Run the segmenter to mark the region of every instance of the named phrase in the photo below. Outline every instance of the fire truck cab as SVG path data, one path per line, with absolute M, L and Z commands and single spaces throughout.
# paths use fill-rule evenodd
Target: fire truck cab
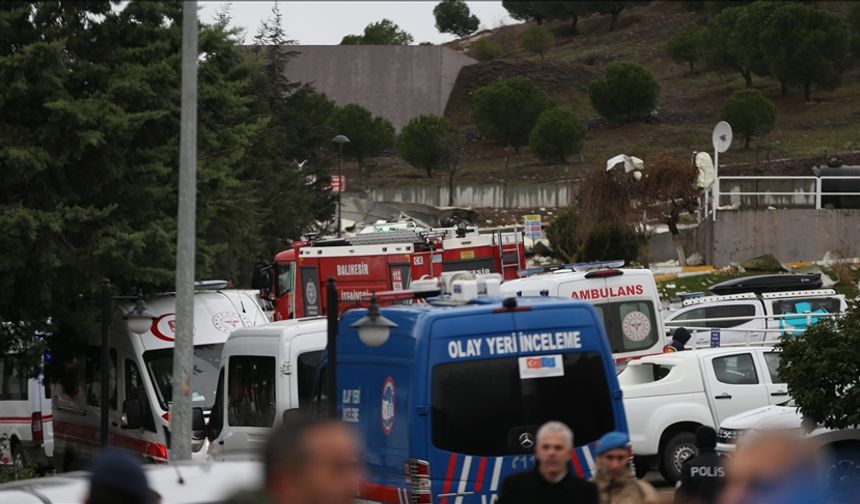
M 594 470 L 594 444 L 606 431 L 628 431 L 611 352 L 595 306 L 574 299 L 540 298 L 499 298 L 499 280 L 462 279 L 443 282 L 448 292 L 424 304 L 398 305 L 348 311 L 340 321 L 336 356 L 323 358 L 325 366 L 334 365 L 337 385 L 331 390 L 323 367 L 321 389 L 335 397 L 337 417 L 356 426 L 365 440 L 369 478 L 359 489 L 358 499 L 367 502 L 465 504 L 493 502 L 506 475 L 534 467 L 533 447 L 537 428 L 549 420 L 563 421 L 576 432 L 576 444 L 569 468 L 581 477 L 588 477 Z M 378 330 L 367 332 L 366 320 L 385 321 L 385 337 L 380 339 Z
M 661 353 L 666 345 L 666 334 L 660 312 L 662 308 L 653 275 L 648 269 L 623 268 L 623 261 L 585 263 L 545 268 L 536 268 L 523 271 L 524 278 L 502 284 L 502 294 L 520 297 L 555 297 L 579 299 L 593 305 L 605 329 L 613 355 L 620 360 Z

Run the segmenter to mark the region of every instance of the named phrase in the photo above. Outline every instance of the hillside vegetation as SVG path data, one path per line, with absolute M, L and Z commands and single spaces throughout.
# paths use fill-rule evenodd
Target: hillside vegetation
M 568 21 L 542 23 L 555 34 L 555 45 L 541 56 L 522 48 L 519 35 L 535 23 L 524 23 L 500 28 L 448 45 L 469 54 L 472 44 L 482 36 L 503 47 L 501 58 L 463 68 L 451 94 L 445 116 L 466 134 L 467 145 L 456 179 L 458 183 L 517 181 L 554 181 L 577 178 L 588 168 L 603 164 L 607 158 L 623 152 L 646 160 L 661 150 L 683 157 L 697 150 L 711 151 L 711 129 L 720 119 L 720 110 L 726 98 L 746 85 L 740 75 L 712 72 L 700 63 L 692 73 L 688 65 L 674 63 L 664 47 L 674 34 L 691 23 L 703 25 L 707 22 L 706 13 L 691 12 L 679 2 L 658 1 L 623 11 L 613 32 L 609 32 L 609 16 L 595 15 L 580 19 L 577 36 L 571 36 Z M 771 78 L 753 77 L 753 86 L 776 104 L 776 121 L 772 131 L 744 150 L 742 138 L 736 140 L 729 151 L 720 157 L 721 164 L 747 164 L 747 170 L 769 160 L 802 157 L 810 159 L 794 165 L 776 164 L 767 171 L 807 172 L 812 162 L 834 155 L 860 150 L 860 65 L 856 60 L 836 90 L 814 89 L 811 102 L 804 99 L 803 90 L 794 87 L 786 97 L 781 95 L 779 83 Z M 529 77 L 556 102 L 571 108 L 586 120 L 588 127 L 582 152 L 561 164 L 543 164 L 525 148 L 518 153 L 481 137 L 472 121 L 471 97 L 477 89 L 499 79 L 516 76 Z M 608 124 L 590 107 L 587 86 L 610 62 L 627 61 L 641 64 L 658 80 L 661 89 L 656 114 L 647 122 L 635 122 L 618 126 Z M 441 176 L 428 179 L 425 173 L 392 156 L 374 159 L 368 184 L 440 184 Z M 848 11 L 851 2 L 819 2 L 820 6 L 841 15 Z

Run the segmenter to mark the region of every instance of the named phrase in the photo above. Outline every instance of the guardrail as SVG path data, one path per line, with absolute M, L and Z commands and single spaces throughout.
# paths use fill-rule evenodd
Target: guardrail
M 860 176 L 843 176 L 827 175 L 822 176 L 721 176 L 716 178 L 712 191 L 705 191 L 703 199 L 703 208 L 705 215 L 713 214 L 714 220 L 724 197 L 782 197 L 803 198 L 812 201 L 791 206 L 809 207 L 818 210 L 822 209 L 822 199 L 832 197 L 855 197 L 860 198 L 860 191 L 844 192 L 823 191 L 823 186 L 826 181 L 835 180 L 853 180 L 860 183 Z M 724 191 L 720 188 L 733 181 L 740 182 L 763 182 L 775 185 L 780 182 L 802 182 L 803 184 L 794 191 L 776 190 L 734 191 Z
M 710 331 L 716 329 L 729 332 L 740 332 L 744 333 L 745 342 L 727 343 L 721 343 L 721 347 L 760 345 L 775 345 L 776 340 L 767 340 L 766 333 L 791 334 L 801 334 L 821 318 L 833 318 L 843 315 L 839 313 L 822 313 L 804 312 L 804 313 L 731 317 L 718 317 L 698 319 L 663 321 L 666 328 L 675 328 L 682 327 L 690 331 Z M 779 328 L 766 328 L 716 327 L 709 325 L 689 325 L 693 324 L 707 324 L 715 322 L 747 322 L 755 320 L 770 320 L 797 319 L 805 317 L 805 327 L 796 327 L 789 325 Z M 750 333 L 765 333 L 764 339 L 753 341 L 749 341 Z M 693 349 L 705 348 L 709 345 L 699 347 L 693 338 L 690 343 Z

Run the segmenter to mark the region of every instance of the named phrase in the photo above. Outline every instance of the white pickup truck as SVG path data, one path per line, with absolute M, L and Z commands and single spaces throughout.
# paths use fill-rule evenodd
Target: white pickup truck
M 664 322 L 668 330 L 683 326 L 691 332 L 692 339 L 687 346 L 694 348 L 710 347 L 711 329 L 720 329 L 720 345 L 757 343 L 775 341 L 784 333 L 799 335 L 809 326 L 827 317 L 844 312 L 847 308 L 845 297 L 830 289 L 816 289 L 803 291 L 775 292 L 758 294 L 750 293 L 700 297 L 684 300 L 682 308 L 667 315 Z
M 643 474 L 656 464 L 664 478 L 672 483 L 678 480 L 682 463 L 696 453 L 694 432 L 700 425 L 716 428 L 726 418 L 748 410 L 772 404 L 784 403 L 789 400 L 787 386 L 778 377 L 779 354 L 771 347 L 759 346 L 692 350 L 644 357 L 631 363 L 618 377 L 624 396 L 624 403 L 638 474 Z

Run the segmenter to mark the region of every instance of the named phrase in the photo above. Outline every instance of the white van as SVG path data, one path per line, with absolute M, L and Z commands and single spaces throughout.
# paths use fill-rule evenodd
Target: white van
M 150 328 L 140 335 L 131 332 L 122 317 L 134 307 L 125 303 L 116 307 L 111 331 L 110 358 L 109 443 L 138 454 L 147 462 L 166 462 L 170 442 L 168 404 L 171 400 L 175 315 L 175 294 L 163 294 L 146 299 L 147 309 L 155 315 Z M 54 463 L 56 470 L 69 470 L 82 467 L 99 452 L 100 412 L 100 331 L 94 330 L 85 348 L 64 362 L 53 386 L 54 440 Z M 194 366 L 191 381 L 192 404 L 207 414 L 215 401 L 215 390 L 223 344 L 234 329 L 264 324 L 268 322 L 257 302 L 245 292 L 232 290 L 196 291 L 194 298 Z M 204 434 L 201 428 L 192 441 L 193 459 L 205 459 Z
M 652 271 L 645 269 L 622 269 L 623 262 L 616 262 L 569 265 L 558 268 L 549 268 L 523 278 L 502 283 L 501 288 L 502 296 L 542 296 L 571 298 L 587 301 L 595 307 L 603 322 L 613 355 L 617 361 L 623 362 L 630 358 L 661 353 L 666 345 L 666 336 L 662 318 L 659 313 L 662 308 Z
M 322 354 L 326 344 L 326 318 L 318 317 L 307 319 L 294 319 L 275 322 L 265 326 L 239 329 L 232 333 L 224 345 L 218 379 L 217 394 L 207 429 L 207 436 L 209 440 L 208 457 L 214 460 L 260 460 L 263 445 L 268 439 L 272 428 L 281 422 L 285 411 L 306 406 L 310 402 Z
M 667 316 L 664 322 L 669 329 L 684 327 L 690 331 L 692 338 L 688 345 L 693 348 L 710 347 L 711 331 L 719 328 L 719 345 L 771 342 L 777 341 L 782 334 L 799 335 L 810 325 L 835 314 L 843 313 L 847 308 L 846 298 L 830 288 L 789 292 L 749 293 L 700 297 L 685 300 L 681 308 Z
M 53 434 L 50 389 L 44 382 L 42 376 L 31 378 L 27 370 L 21 368 L 13 355 L 0 356 L 0 465 L 13 465 L 16 472 L 20 472 L 24 467 L 33 464 L 39 467 L 47 467 L 53 454 Z

